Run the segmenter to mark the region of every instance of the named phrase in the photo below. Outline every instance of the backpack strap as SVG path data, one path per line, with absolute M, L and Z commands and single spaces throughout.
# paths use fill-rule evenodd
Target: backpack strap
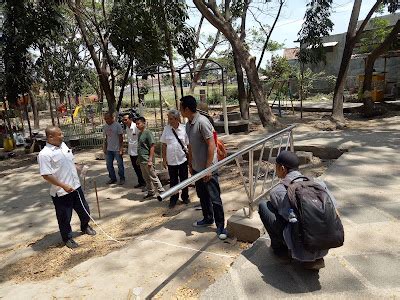
M 310 181 L 310 178 L 305 176 L 300 176 L 291 180 L 287 178 L 283 179 L 281 182 L 285 187 L 287 191 L 287 194 L 289 201 L 291 207 L 297 210 L 298 208 L 295 191 L 296 189 L 296 180 L 300 179 L 304 179 L 301 181 Z
M 171 129 L 174 135 L 182 148 L 183 152 L 186 154 L 187 152 L 182 142 L 177 135 L 176 130 L 175 132 L 174 128 L 171 127 Z

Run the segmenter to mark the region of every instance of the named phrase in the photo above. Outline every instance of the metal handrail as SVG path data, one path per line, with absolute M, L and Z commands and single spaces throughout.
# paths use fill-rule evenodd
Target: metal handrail
M 249 166 L 253 169 L 253 150 L 259 146 L 263 144 L 265 148 L 265 143 L 285 133 L 288 133 L 288 142 L 286 148 L 290 145 L 291 150 L 293 151 L 293 139 L 292 130 L 297 125 L 292 125 L 286 128 L 261 139 L 253 144 L 246 147 L 229 156 L 222 160 L 185 180 L 176 185 L 164 192 L 158 196 L 158 200 L 161 201 L 173 195 L 179 191 L 202 178 L 206 175 L 217 170 L 222 167 L 241 156 L 249 152 Z M 249 198 L 250 217 L 251 215 L 251 205 L 254 199 L 254 196 L 256 185 L 253 184 L 253 170 L 250 177 L 249 178 L 250 187 L 248 191 L 246 185 L 245 187 Z M 260 159 L 262 159 L 262 156 L 264 149 L 263 147 Z M 257 178 L 259 174 L 259 167 L 257 170 Z M 272 154 L 272 147 L 269 156 L 270 158 Z M 259 196 L 255 199 L 257 200 L 261 197 Z M 281 141 L 280 148 L 282 145 L 282 139 Z M 263 191 L 264 195 L 267 191 L 264 194 L 264 188 Z

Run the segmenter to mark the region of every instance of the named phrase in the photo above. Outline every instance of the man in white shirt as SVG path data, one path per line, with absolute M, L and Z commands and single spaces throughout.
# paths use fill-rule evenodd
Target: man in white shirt
M 170 188 L 188 178 L 187 146 L 189 142 L 184 124 L 180 124 L 180 115 L 178 111 L 173 109 L 168 112 L 168 121 L 169 125 L 166 125 L 160 139 L 162 146 L 162 154 L 164 167 L 168 168 L 168 171 L 170 179 Z M 188 192 L 188 186 L 182 190 L 181 199 L 186 204 L 190 203 Z M 176 205 L 179 197 L 179 192 L 171 197 L 169 207 L 172 208 Z
M 91 214 L 83 193 L 74 160 L 72 152 L 63 141 L 64 136 L 60 128 L 53 126 L 46 127 L 47 142 L 45 147 L 39 152 L 38 159 L 40 170 L 40 175 L 51 184 L 50 193 L 55 207 L 58 224 L 63 241 L 68 248 L 78 248 L 78 244 L 72 239 L 72 232 L 70 224 L 72 213 L 72 209 L 76 211 L 81 222 L 81 231 L 86 234 L 91 235 L 97 234 L 89 225 L 90 218 L 88 214 Z
M 137 159 L 138 155 L 137 151 L 138 147 L 138 139 L 139 131 L 134 121 L 132 116 L 129 114 L 125 114 L 123 117 L 123 121 L 126 126 L 126 130 L 128 145 L 128 153 L 130 157 L 132 165 L 134 169 L 138 179 L 138 184 L 134 186 L 136 188 L 145 187 L 146 185 L 145 181 L 142 175 L 142 173 L 140 167 L 137 163 Z

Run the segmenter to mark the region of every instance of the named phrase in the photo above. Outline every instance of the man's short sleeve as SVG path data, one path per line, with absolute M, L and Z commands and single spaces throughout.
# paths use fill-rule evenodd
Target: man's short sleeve
M 166 135 L 167 127 L 164 127 L 163 133 L 162 134 L 160 138 L 160 142 L 165 144 L 167 143 L 166 140 Z
M 149 132 L 148 130 L 147 137 L 149 144 L 150 147 L 152 145 L 155 144 L 155 139 L 153 134 L 150 130 Z
M 211 123 L 210 123 L 205 117 L 201 119 L 203 120 L 198 120 L 201 122 L 199 128 L 200 126 L 200 131 L 204 139 L 207 140 L 213 137 L 213 133 L 214 129 Z
M 53 170 L 51 166 L 51 160 L 49 156 L 41 154 L 38 155 L 38 160 L 40 172 L 40 175 L 51 175 L 53 174 Z
M 117 125 L 117 134 L 119 135 L 123 134 L 123 129 L 121 125 L 122 124 L 116 123 Z

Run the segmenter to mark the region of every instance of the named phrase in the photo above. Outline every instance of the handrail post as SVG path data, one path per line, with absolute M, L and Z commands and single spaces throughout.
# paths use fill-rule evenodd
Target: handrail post
M 293 129 L 291 129 L 289 133 L 289 137 L 290 149 L 291 152 L 294 152 L 294 144 L 293 133 Z
M 223 110 L 224 122 L 224 130 L 226 135 L 229 135 L 229 130 L 228 119 L 227 108 L 226 97 L 225 95 L 223 96 L 222 97 Z
M 249 172 L 248 170 L 249 176 L 249 197 L 250 195 L 249 204 L 249 218 L 252 218 L 253 214 L 253 208 L 252 203 L 253 205 L 254 195 L 255 191 L 253 190 L 254 180 L 254 151 L 252 148 L 249 152 Z

